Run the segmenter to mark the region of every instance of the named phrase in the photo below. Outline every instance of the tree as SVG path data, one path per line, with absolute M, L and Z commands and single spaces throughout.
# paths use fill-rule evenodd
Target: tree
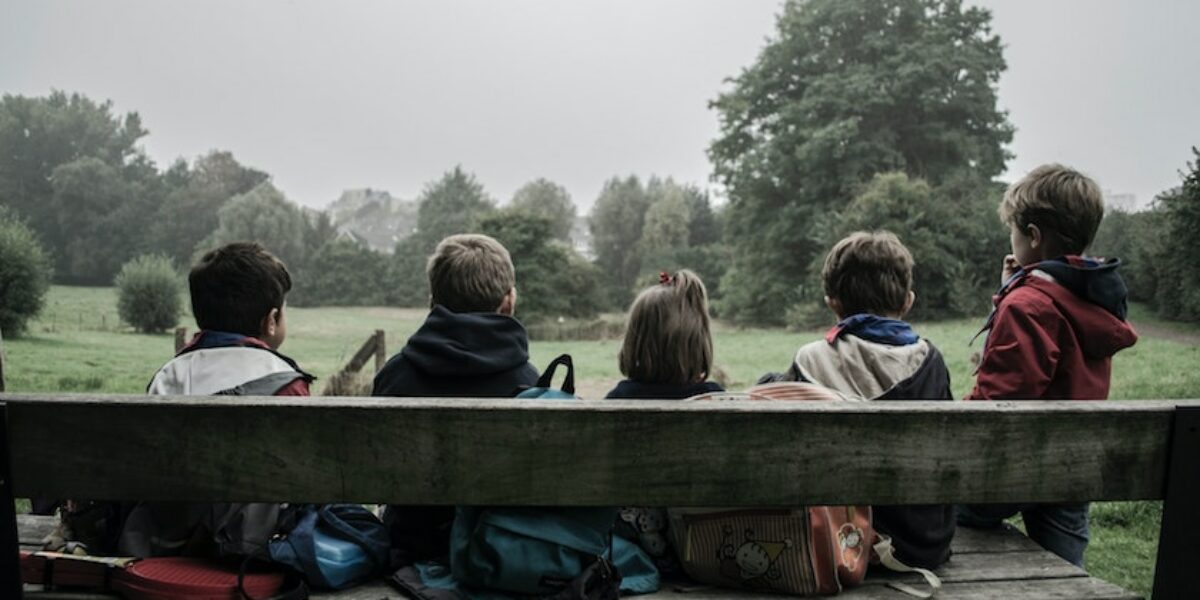
M 0 204 L 0 334 L 16 337 L 26 330 L 28 322 L 42 310 L 49 285 L 52 269 L 51 262 L 38 240 L 35 233 L 18 218 L 12 210 Z
M 632 288 L 642 266 L 642 258 L 638 248 L 642 236 L 646 213 L 650 204 L 648 195 L 636 177 L 631 175 L 625 179 L 613 178 L 607 181 L 593 207 L 589 222 L 592 238 L 592 246 L 596 264 L 604 275 L 604 293 L 606 306 L 624 308 L 632 298 Z
M 709 149 L 716 175 L 731 198 L 727 225 L 734 259 L 724 281 L 723 312 L 741 321 L 779 323 L 787 308 L 805 296 L 804 282 L 812 259 L 824 250 L 816 241 L 818 216 L 846 205 L 860 185 L 881 172 L 902 171 L 935 187 L 964 171 L 984 181 L 1002 172 L 1012 131 L 1005 113 L 996 109 L 996 84 L 1005 67 L 1000 39 L 990 32 L 990 13 L 980 8 L 964 8 L 959 0 L 788 0 L 778 20 L 776 33 L 754 62 L 712 103 L 719 113 L 721 132 Z
M 551 234 L 554 238 L 567 242 L 571 241 L 571 234 L 576 218 L 576 208 L 567 190 L 562 186 L 543 178 L 539 178 L 524 185 L 515 192 L 510 207 L 514 210 L 548 218 L 551 222 Z
M 560 240 L 553 239 L 550 233 L 554 226 L 553 220 L 548 217 L 529 214 L 519 210 L 507 209 L 490 214 L 480 222 L 479 232 L 496 238 L 510 252 L 515 268 L 518 293 L 517 316 L 524 322 L 531 323 L 541 319 L 561 317 L 591 317 L 599 311 L 601 299 L 598 295 L 598 271 L 571 248 Z
M 181 295 L 183 287 L 181 280 L 169 258 L 162 255 L 141 255 L 126 263 L 113 281 L 118 291 L 118 312 L 122 320 L 144 333 L 154 333 L 163 331 L 176 325 L 181 311 Z
M 222 206 L 218 212 L 218 225 L 215 231 L 199 244 L 195 251 L 197 255 L 231 242 L 246 241 L 258 242 L 288 265 L 290 269 L 300 271 L 307 257 L 306 234 L 310 229 L 309 221 L 302 209 L 285 198 L 283 194 L 269 182 L 263 182 L 250 191 L 234 197 Z
M 1167 318 L 1191 321 L 1200 320 L 1200 272 L 1195 258 L 1200 252 L 1200 238 L 1195 233 L 1200 230 L 1200 150 L 1193 148 L 1194 162 L 1187 163 L 1187 171 L 1181 173 L 1182 185 L 1176 189 L 1160 195 L 1155 202 L 1161 206 L 1163 229 L 1150 231 L 1150 235 L 1162 239 L 1158 243 L 1146 239 L 1146 243 L 1154 252 L 1149 256 L 1158 272 L 1155 294 L 1155 305 L 1159 314 Z
M 386 288 L 388 261 L 386 257 L 351 239 L 339 238 L 327 241 L 315 251 L 299 273 L 294 293 L 289 296 L 289 302 L 298 306 L 376 306 L 386 303 Z

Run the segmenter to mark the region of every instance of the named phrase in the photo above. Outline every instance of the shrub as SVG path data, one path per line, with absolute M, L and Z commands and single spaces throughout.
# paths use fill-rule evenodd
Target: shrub
M 17 336 L 24 332 L 30 319 L 37 315 L 43 307 L 52 271 L 50 260 L 32 231 L 6 207 L 0 205 L 0 330 L 4 335 Z
M 127 262 L 116 277 L 115 284 L 118 289 L 118 311 L 121 319 L 142 332 L 151 333 L 163 331 L 176 325 L 181 311 L 182 282 L 170 259 L 162 255 L 141 255 Z

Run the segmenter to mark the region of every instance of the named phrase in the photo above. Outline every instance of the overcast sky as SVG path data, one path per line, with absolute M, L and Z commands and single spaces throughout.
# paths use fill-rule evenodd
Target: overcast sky
M 93 1 L 0 0 L 0 92 L 40 96 L 55 88 L 113 101 L 118 111 L 139 111 L 150 132 L 144 147 L 163 167 L 177 157 L 191 158 L 215 148 L 231 150 L 243 162 L 269 172 L 288 197 L 310 206 L 325 206 L 347 188 L 372 187 L 410 198 L 456 163 L 475 173 L 494 197 L 504 203 L 523 182 L 541 176 L 563 183 L 585 211 L 607 178 L 619 174 L 660 174 L 707 186 L 710 169 L 704 150 L 717 131 L 717 116 L 706 107 L 727 78 L 752 62 L 773 28 L 778 0 L 439 0 L 362 2 L 268 1 Z M 1001 83 L 1000 102 L 1017 128 L 1009 177 L 1049 160 L 1067 163 L 1094 175 L 1107 190 L 1136 193 L 1142 203 L 1179 181 L 1177 174 L 1200 141 L 1200 3 L 1195 0 L 990 0 L 995 29 L 1004 39 L 1009 68 Z

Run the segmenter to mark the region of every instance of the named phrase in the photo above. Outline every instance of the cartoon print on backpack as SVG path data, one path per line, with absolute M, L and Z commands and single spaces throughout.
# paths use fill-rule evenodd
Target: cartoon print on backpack
M 666 510 L 661 508 L 624 507 L 619 514 L 618 532 L 636 543 L 650 556 L 661 573 L 678 573 L 679 566 L 676 558 L 670 547 Z
M 736 580 L 745 585 L 770 589 L 773 583 L 781 578 L 782 574 L 777 563 L 783 551 L 792 547 L 792 541 L 788 539 L 778 541 L 754 540 L 754 530 L 746 529 L 744 533 L 744 543 L 734 546 L 732 527 L 724 528 L 725 540 L 719 551 L 722 576 Z
M 840 556 L 844 567 L 851 571 L 854 571 L 859 559 L 864 551 L 864 535 L 862 529 L 849 522 L 843 524 L 839 529 L 837 536 L 840 552 Z

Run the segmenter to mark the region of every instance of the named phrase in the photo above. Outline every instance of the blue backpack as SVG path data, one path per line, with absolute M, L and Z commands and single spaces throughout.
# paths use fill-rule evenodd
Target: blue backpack
M 390 538 L 382 522 L 368 510 L 358 504 L 329 504 L 325 505 L 303 505 L 294 509 L 295 524 L 289 532 L 271 541 L 268 548 L 271 561 L 285 565 L 302 574 L 312 588 L 341 589 L 352 586 L 384 573 L 390 565 Z
M 539 378 L 534 386 L 520 391 L 515 397 L 526 399 L 579 399 L 575 396 L 574 373 L 572 358 L 569 354 L 562 354 L 553 360 Z M 558 365 L 565 365 L 567 372 L 561 390 L 556 390 L 551 387 L 554 374 Z

